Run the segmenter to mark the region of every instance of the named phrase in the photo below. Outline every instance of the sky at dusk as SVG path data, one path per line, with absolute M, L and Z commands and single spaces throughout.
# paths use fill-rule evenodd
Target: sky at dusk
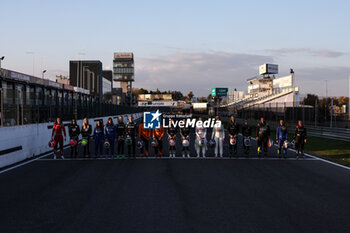
M 313 93 L 324 96 L 326 92 L 326 80 L 328 80 L 328 92 L 330 96 L 349 95 L 350 57 L 350 30 L 348 29 L 350 21 L 350 1 L 344 1 L 219 1 L 180 0 L 176 1 L 65 1 L 35 1 L 2 0 L 0 4 L 1 18 L 0 56 L 6 56 L 1 67 L 29 74 L 33 72 L 33 57 L 35 75 L 40 76 L 41 70 L 47 69 L 47 77 L 53 80 L 57 74 L 69 75 L 69 59 L 85 59 L 102 60 L 105 69 L 112 69 L 113 52 L 133 52 L 135 56 L 135 87 L 151 89 L 193 91 L 196 96 L 207 96 L 211 87 L 227 87 L 231 90 L 235 88 L 246 91 L 247 79 L 258 74 L 258 66 L 265 63 L 279 64 L 280 76 L 288 74 L 290 67 L 294 69 L 297 83 L 302 94 Z

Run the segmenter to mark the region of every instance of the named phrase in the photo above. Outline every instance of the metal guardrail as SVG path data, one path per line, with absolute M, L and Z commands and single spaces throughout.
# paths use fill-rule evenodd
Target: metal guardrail
M 316 126 L 306 125 L 307 133 L 308 136 L 312 136 L 331 139 L 337 140 L 348 141 L 350 142 L 350 129 L 348 128 L 334 128 L 320 126 Z M 271 129 L 276 129 L 278 126 L 278 122 L 268 122 Z M 289 125 L 289 133 L 294 135 L 295 125 Z M 252 126 L 256 126 L 257 122 L 257 120 L 249 120 L 249 124 Z M 243 123 L 243 119 L 236 119 L 238 123 L 242 125 Z M 222 117 L 223 122 L 224 121 L 229 121 L 229 117 Z
M 325 138 L 341 140 L 346 141 L 350 141 L 350 129 L 344 128 L 337 128 L 323 127 L 307 126 L 308 131 L 308 135 L 313 136 Z

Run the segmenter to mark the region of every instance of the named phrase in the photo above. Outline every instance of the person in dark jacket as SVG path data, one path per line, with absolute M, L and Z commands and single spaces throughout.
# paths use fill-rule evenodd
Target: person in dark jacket
M 112 118 L 108 118 L 105 128 L 105 135 L 107 139 L 110 144 L 109 148 L 106 149 L 106 155 L 110 153 L 110 154 L 113 159 L 114 155 L 114 144 L 117 134 L 115 124 L 114 126 Z
M 232 115 L 229 123 L 227 128 L 230 139 L 229 147 L 230 157 L 231 157 L 233 153 L 236 155 L 237 155 L 237 144 L 238 139 L 239 127 L 236 121 L 234 116 Z M 232 138 L 233 139 L 235 143 L 233 145 L 231 142 Z
M 119 116 L 118 120 L 118 124 L 116 125 L 117 137 L 117 157 L 124 157 L 124 151 L 125 133 L 125 126 L 124 121 L 122 116 Z
M 277 156 L 280 157 L 283 151 L 283 157 L 286 157 L 287 153 L 287 148 L 284 148 L 284 143 L 288 141 L 288 129 L 283 120 L 280 120 L 280 122 L 278 127 L 276 130 L 276 142 L 278 147 L 277 152 Z
M 142 123 L 139 124 L 139 129 L 138 133 L 139 139 L 143 142 L 143 146 L 144 147 L 140 148 L 140 155 L 143 156 L 144 150 L 147 158 L 149 155 L 149 143 L 151 135 L 151 129 L 146 129 L 144 128 Z
M 190 158 L 190 129 L 191 131 L 190 127 L 187 127 L 187 118 L 183 119 L 184 125 L 185 126 L 181 128 L 180 131 L 182 146 L 182 155 L 183 157 L 188 156 L 186 157 Z M 183 143 L 186 139 L 188 141 L 188 145 L 184 145 Z
M 307 130 L 305 126 L 303 125 L 301 120 L 299 120 L 295 130 L 294 136 L 295 144 L 296 156 L 297 160 L 299 157 L 299 153 L 301 153 L 301 155 L 304 159 L 304 146 L 307 141 Z
M 152 130 L 153 136 L 153 140 L 156 140 L 158 143 L 158 145 L 154 148 L 155 152 L 155 157 L 160 156 L 160 158 L 163 154 L 163 137 L 164 139 L 165 131 L 163 125 L 160 125 L 162 126 L 158 129 L 154 129 Z
M 248 154 L 249 152 L 249 148 L 250 150 L 249 146 L 246 146 L 245 141 L 245 139 L 249 139 L 249 141 L 250 141 L 252 130 L 251 132 L 251 128 L 248 124 L 248 120 L 246 120 L 245 119 L 244 124 L 242 127 L 243 144 L 243 148 L 245 153 Z
M 170 140 L 174 140 L 176 144 L 176 139 L 177 131 L 178 131 L 177 127 L 175 127 L 173 123 L 174 123 L 173 119 L 170 119 L 169 122 L 170 122 L 170 126 L 167 130 L 168 139 L 169 143 L 169 157 L 176 157 L 176 146 L 171 146 L 170 144 Z
M 261 116 L 260 121 L 257 126 L 256 133 L 256 138 L 258 141 L 258 146 L 257 153 L 258 151 L 258 156 L 260 156 L 262 151 L 262 148 L 263 146 L 264 156 L 267 156 L 268 150 L 268 142 L 270 135 L 270 129 L 269 125 L 265 122 L 264 117 L 262 117 Z
M 76 119 L 72 119 L 71 125 L 69 125 L 69 132 L 70 140 L 75 140 L 77 142 L 79 141 L 80 129 L 76 122 Z M 76 145 L 72 146 L 71 145 L 70 155 L 72 159 L 73 157 L 73 153 L 75 158 L 76 158 L 78 154 L 78 146 Z
M 131 155 L 134 157 L 136 157 L 135 151 L 136 147 L 136 142 L 137 130 L 137 126 L 135 122 L 133 121 L 133 117 L 131 114 L 129 117 L 129 120 L 125 126 L 126 132 L 126 136 L 131 138 L 131 145 L 128 145 L 128 156 L 131 157 Z M 131 152 L 132 149 L 132 153 Z
M 100 120 L 98 120 L 94 129 L 93 137 L 95 141 L 95 157 L 99 156 L 98 155 L 98 150 L 100 158 L 103 154 L 103 150 L 104 136 L 104 131 L 103 126 Z
M 84 118 L 83 124 L 81 130 L 82 139 L 88 140 L 87 141 L 87 145 L 83 146 L 83 157 L 87 157 L 85 156 L 91 157 L 90 150 L 90 137 L 92 132 L 92 128 L 87 118 Z

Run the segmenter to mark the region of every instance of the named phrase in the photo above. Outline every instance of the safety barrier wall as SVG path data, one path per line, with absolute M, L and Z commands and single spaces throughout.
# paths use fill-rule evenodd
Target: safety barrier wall
M 8 127 L 0 128 L 0 168 L 5 167 L 36 156 L 51 151 L 52 149 L 48 147 L 48 143 L 51 137 L 52 129 L 52 123 L 41 123 L 39 124 L 34 124 L 19 126 Z M 102 119 L 105 124 L 108 118 L 108 117 L 89 118 L 89 122 L 94 129 L 96 123 L 95 120 Z M 131 114 L 123 114 L 124 120 L 126 122 L 129 115 L 133 115 L 135 120 L 142 118 L 142 113 L 133 113 Z M 111 116 L 116 124 L 118 115 L 114 115 L 116 116 Z M 78 120 L 77 122 L 80 127 L 84 120 Z M 65 145 L 69 145 L 69 140 L 65 140 Z M 68 137 L 68 128 L 66 125 L 66 132 Z M 71 122 L 62 122 L 66 124 Z
M 309 126 L 308 128 L 309 130 L 308 135 L 313 136 L 331 139 L 333 139 L 345 141 L 350 141 L 350 129 L 343 128 L 339 128 L 321 127 L 315 127 Z

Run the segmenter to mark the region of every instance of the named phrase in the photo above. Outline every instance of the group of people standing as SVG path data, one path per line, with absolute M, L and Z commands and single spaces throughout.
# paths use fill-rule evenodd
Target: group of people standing
M 287 154 L 287 151 L 290 146 L 294 147 L 296 154 L 296 158 L 298 159 L 300 154 L 304 158 L 304 146 L 307 141 L 307 134 L 306 127 L 303 125 L 301 120 L 299 120 L 294 132 L 294 136 L 291 143 L 289 140 L 289 136 L 288 129 L 284 121 L 285 120 L 280 120 L 278 126 L 276 130 L 276 138 L 275 138 L 277 146 L 277 156 L 279 157 L 283 156 L 285 158 Z M 261 117 L 256 129 L 257 151 L 259 157 L 263 151 L 265 157 L 268 152 L 268 148 L 273 144 L 273 140 L 270 137 L 270 127 L 265 121 L 263 117 Z
M 149 146 L 153 147 L 155 156 L 163 156 L 163 146 L 164 136 L 167 135 L 167 142 L 169 150 L 169 157 L 176 157 L 176 142 L 180 141 L 182 157 L 191 157 L 190 152 L 190 141 L 191 127 L 175 127 L 171 118 L 169 126 L 166 130 L 162 125 L 159 129 L 146 129 L 141 122 L 138 127 L 131 114 L 130 115 L 126 124 L 122 116 L 119 117 L 117 124 L 114 124 L 112 118 L 108 118 L 105 126 L 101 120 L 97 120 L 94 128 L 89 124 L 89 120 L 85 118 L 81 127 L 77 123 L 74 118 L 68 127 L 71 147 L 70 156 L 75 159 L 78 155 L 78 142 L 81 134 L 81 143 L 83 148 L 82 157 L 91 157 L 90 148 L 91 139 L 94 141 L 94 157 L 98 156 L 125 157 L 124 145 L 128 145 L 128 157 L 136 157 L 136 146 L 140 152 L 140 156 L 149 156 Z M 224 124 L 216 124 L 212 129 L 210 140 L 207 140 L 207 129 L 201 124 L 197 124 L 194 130 L 195 135 L 194 148 L 198 157 L 202 156 L 205 157 L 209 146 L 214 148 L 214 153 L 215 157 L 223 157 L 223 150 L 225 141 L 226 131 L 229 139 L 229 158 L 237 154 L 239 134 L 242 134 L 242 140 L 243 150 L 245 154 L 249 154 L 251 143 L 252 129 L 249 125 L 246 119 L 241 129 L 232 115 L 225 131 Z M 256 128 L 257 152 L 257 156 L 266 156 L 269 148 L 273 143 L 269 126 L 262 116 Z M 54 140 L 54 158 L 56 158 L 56 152 L 59 146 L 61 158 L 64 159 L 63 150 L 63 142 L 66 138 L 65 126 L 58 117 L 52 129 L 52 140 Z M 286 156 L 289 143 L 288 139 L 288 129 L 284 121 L 280 120 L 279 125 L 276 130 L 277 156 Z M 299 121 L 295 129 L 293 141 L 295 145 L 296 155 L 299 159 L 299 154 L 304 155 L 304 147 L 307 137 L 305 126 Z M 222 121 L 218 115 L 215 122 Z M 203 122 L 203 120 L 200 116 L 197 120 Z M 115 144 L 117 147 L 117 153 L 115 153 Z M 184 122 L 186 126 L 186 118 Z
M 127 141 L 128 150 L 131 155 L 135 157 L 136 133 L 137 131 L 136 124 L 133 119 L 133 115 L 130 115 L 127 123 L 124 123 L 124 119 L 121 115 L 118 119 L 118 123 L 115 125 L 112 118 L 108 118 L 107 122 L 104 126 L 102 120 L 97 120 L 94 129 L 90 124 L 88 119 L 84 118 L 81 128 L 73 118 L 70 125 L 68 125 L 71 149 L 70 147 L 70 154 L 71 158 L 77 158 L 78 154 L 78 141 L 81 134 L 81 143 L 83 148 L 82 157 L 91 157 L 90 146 L 91 141 L 93 141 L 95 145 L 94 157 L 105 155 L 115 156 L 115 142 L 117 142 L 117 157 L 124 157 L 124 145 Z M 52 139 L 54 142 L 54 158 L 56 159 L 57 148 L 59 147 L 61 158 L 64 160 L 63 143 L 66 139 L 66 133 L 65 128 L 59 116 L 53 126 L 52 135 Z

